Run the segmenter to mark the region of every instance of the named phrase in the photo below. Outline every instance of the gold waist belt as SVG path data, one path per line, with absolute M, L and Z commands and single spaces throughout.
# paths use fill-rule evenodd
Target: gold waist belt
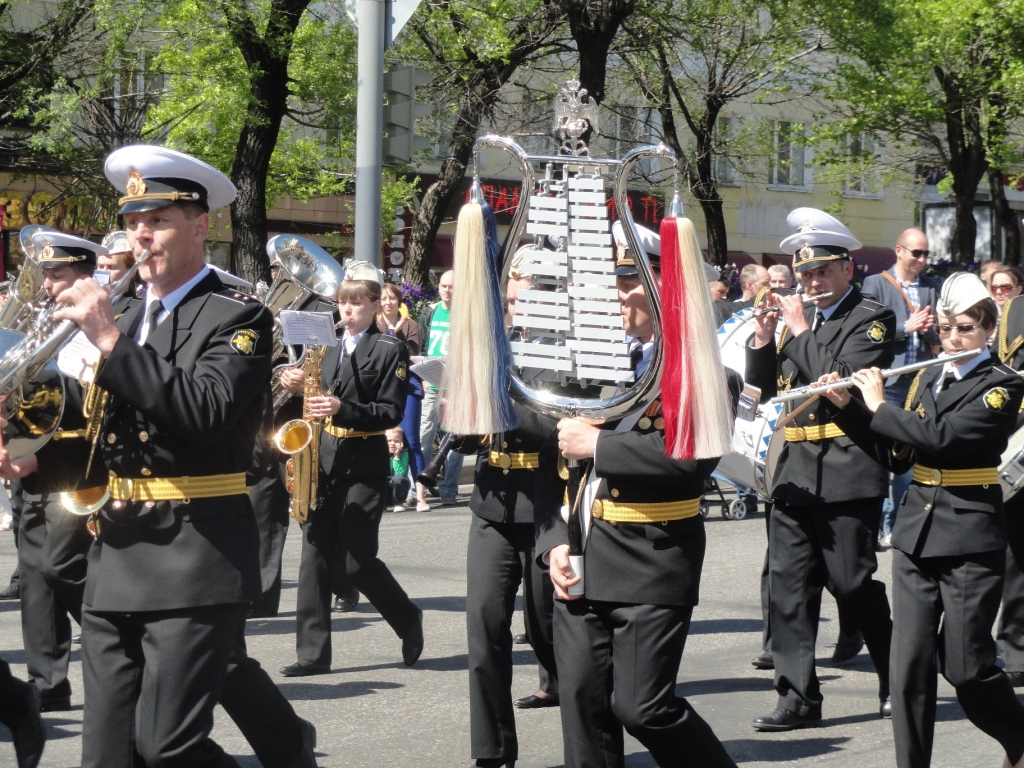
M 229 474 L 194 477 L 164 478 L 125 478 L 111 477 L 107 484 L 111 499 L 123 501 L 153 501 L 184 500 L 246 494 L 248 490 L 246 484 L 246 472 Z
M 512 469 L 535 469 L 539 467 L 539 453 L 507 453 L 494 451 L 490 451 L 489 456 L 489 462 L 490 466 L 500 468 L 505 470 Z
M 368 432 L 351 429 L 336 427 L 331 424 L 324 424 L 324 430 L 330 435 L 339 439 L 344 439 L 358 437 L 364 437 L 384 435 L 386 431 L 376 431 Z
M 955 487 L 980 485 L 984 486 L 997 484 L 999 480 L 997 467 L 954 470 L 946 470 L 932 469 L 915 463 L 913 470 L 912 479 L 919 484 L 931 486 Z
M 592 510 L 592 516 L 597 519 L 603 519 L 609 522 L 622 523 L 650 523 L 665 522 L 693 517 L 699 513 L 700 498 L 672 502 L 620 504 L 609 500 L 595 500 Z
M 839 426 L 832 423 L 806 427 L 784 427 L 784 433 L 786 442 L 793 442 L 816 441 L 844 436 L 846 435 Z

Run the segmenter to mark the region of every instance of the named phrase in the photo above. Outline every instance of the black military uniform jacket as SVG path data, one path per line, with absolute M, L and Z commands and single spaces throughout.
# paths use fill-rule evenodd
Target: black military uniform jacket
M 706 543 L 703 517 L 698 514 L 689 518 L 654 524 L 614 524 L 598 519 L 593 520 L 585 552 L 585 591 L 586 599 L 641 604 L 692 606 L 698 604 L 700 579 Z M 682 461 L 666 458 L 663 431 L 657 429 L 653 419 L 647 428 L 641 428 L 639 421 L 630 431 L 614 432 L 614 424 L 603 424 L 596 451 L 596 472 L 601 481 L 595 498 L 623 504 L 679 501 L 699 498 L 719 459 Z M 568 529 L 560 513 L 566 486 L 557 475 L 557 434 L 552 434 L 542 454 L 537 486 L 538 554 L 542 557 L 553 547 L 568 543 Z
M 1017 371 L 1024 371 L 1024 300 L 1017 302 L 1015 297 L 1006 302 L 1001 311 L 996 340 L 993 350 L 998 356 L 1003 364 Z M 1024 426 L 1024 413 L 1020 413 L 1017 419 L 1017 428 Z
M 408 354 L 404 343 L 393 337 L 380 333 L 375 323 L 371 323 L 357 344 L 353 353 L 339 362 L 344 353 L 344 340 L 328 350 L 322 363 L 322 389 L 342 400 L 339 410 L 331 419 L 333 426 L 367 432 L 379 432 L 401 424 L 406 399 L 408 372 Z M 339 439 L 323 431 L 321 439 L 321 466 L 324 472 L 342 482 L 386 478 L 392 469 L 385 435 Z
M 503 469 L 490 463 L 490 452 L 510 454 L 519 453 L 540 453 L 557 425 L 553 419 L 538 414 L 528 407 L 515 402 L 514 407 L 519 420 L 519 427 L 506 433 L 491 436 L 478 452 L 474 487 L 469 506 L 474 513 L 483 519 L 498 523 L 534 523 L 534 503 L 537 469 Z
M 886 467 L 897 473 L 908 471 L 915 463 L 931 469 L 969 469 L 998 467 L 1024 396 L 1024 380 L 1015 372 L 991 359 L 982 362 L 962 379 L 949 384 L 934 400 L 931 388 L 943 369 L 942 365 L 922 370 L 912 386 L 908 409 L 901 410 L 884 402 L 873 415 L 860 401 L 854 401 L 836 417 L 844 430 Z M 1001 485 L 947 487 L 923 485 L 913 481 L 898 512 L 892 536 L 892 547 L 920 557 L 953 556 L 1003 550 L 1006 544 Z
M 794 337 L 785 331 L 780 344 L 769 344 L 759 349 L 747 346 L 746 382 L 761 389 L 763 401 L 789 389 L 815 383 L 822 375 L 835 371 L 843 378 L 858 370 L 874 366 L 884 368 L 892 362 L 895 319 L 892 309 L 863 297 L 854 287 L 818 329 Z M 773 498 L 794 506 L 836 502 L 885 496 L 888 492 L 888 478 L 884 470 L 846 436 L 817 441 L 788 442 L 781 453 L 771 492 Z M 787 426 L 813 427 L 832 423 L 838 409 L 824 397 L 815 402 Z M 806 308 L 807 323 L 813 327 L 815 306 Z
M 123 333 L 98 376 L 96 383 L 111 394 L 89 486 L 104 483 L 108 474 L 122 478 L 178 478 L 240 473 L 249 469 L 261 416 L 261 393 L 270 374 L 272 317 L 260 302 L 227 289 L 213 272 L 200 281 L 140 347 L 133 337 L 143 318 L 144 302 L 133 302 L 116 323 Z M 98 538 L 90 552 L 85 603 L 95 611 L 152 611 L 252 601 L 261 595 L 257 529 L 248 494 L 212 498 L 155 502 L 108 502 L 97 518 Z M 50 443 L 39 454 L 41 474 L 63 471 L 82 473 L 89 451 L 83 441 L 73 441 L 79 448 L 77 467 L 55 463 L 68 458 L 53 454 L 58 444 Z M 73 413 L 81 409 L 81 390 L 72 385 L 67 407 Z

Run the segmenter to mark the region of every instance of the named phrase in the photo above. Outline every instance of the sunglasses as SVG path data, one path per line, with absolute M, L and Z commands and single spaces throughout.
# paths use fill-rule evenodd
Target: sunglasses
M 937 326 L 938 333 L 942 336 L 948 336 L 954 328 L 961 337 L 971 333 L 982 326 L 979 324 L 963 324 L 954 326 L 948 325 L 941 325 Z
M 1003 293 L 1012 291 L 1016 286 L 1009 284 L 993 284 L 990 289 L 992 293 Z
M 899 248 L 906 252 L 911 254 L 914 259 L 927 259 L 930 255 L 930 249 L 909 249 L 901 245 L 900 244 Z

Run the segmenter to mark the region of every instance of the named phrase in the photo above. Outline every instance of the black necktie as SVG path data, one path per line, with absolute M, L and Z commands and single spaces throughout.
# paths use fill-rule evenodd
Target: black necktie
M 641 344 L 637 344 L 630 352 L 631 369 L 635 372 L 643 357 L 643 347 Z
M 147 339 L 153 334 L 158 324 L 157 317 L 163 310 L 163 306 L 161 300 L 156 300 L 150 307 L 147 314 L 148 324 Z
M 822 316 L 821 312 L 816 310 L 812 324 L 812 332 L 816 332 L 820 328 L 824 321 L 823 314 Z
M 954 372 L 948 370 L 944 375 L 940 383 L 938 392 L 941 394 L 943 392 L 956 380 Z

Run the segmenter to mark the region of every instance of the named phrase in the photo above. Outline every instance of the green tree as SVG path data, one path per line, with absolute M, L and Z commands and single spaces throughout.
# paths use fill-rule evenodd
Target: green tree
M 809 71 L 815 60 L 811 55 L 821 50 L 821 41 L 798 15 L 779 7 L 773 14 L 758 0 L 643 0 L 625 24 L 627 33 L 616 49 L 648 107 L 658 111 L 663 139 L 677 154 L 677 166 L 704 213 L 709 257 L 714 264 L 725 265 L 728 248 L 723 203 L 717 187 L 720 169 L 741 164 L 757 144 L 755 127 L 722 131 L 720 119 L 724 110 L 741 102 L 767 104 L 793 100 L 810 92 Z
M 849 136 L 869 136 L 886 146 L 887 164 L 919 178 L 922 171 L 944 170 L 949 173 L 945 186 L 952 194 L 956 211 L 951 248 L 953 260 L 962 263 L 973 261 L 976 227 L 973 211 L 978 188 L 992 169 L 989 181 L 998 177 L 997 206 L 1003 198 L 1000 175 L 1019 159 L 1019 137 L 1013 137 L 1010 116 L 1020 115 L 1024 64 L 1024 32 L 1019 23 L 1024 7 L 1022 0 L 837 0 L 827 3 L 807 3 L 802 6 L 830 36 L 838 54 L 822 79 L 823 91 L 831 102 L 827 119 L 817 121 L 812 141 L 832 149 L 819 154 L 819 162 L 841 164 Z M 1009 258 L 1019 259 L 1019 244 Z
M 480 125 L 493 114 L 503 88 L 521 67 L 565 47 L 556 34 L 563 21 L 562 12 L 542 0 L 511 2 L 507 0 L 442 0 L 419 7 L 409 24 L 410 32 L 389 56 L 422 67 L 435 75 L 431 89 L 424 91 L 437 107 L 435 116 L 451 126 L 446 157 L 442 161 L 437 180 L 426 190 L 414 219 L 402 275 L 407 282 L 422 285 L 427 284 L 430 251 L 446 210 L 465 174 Z

